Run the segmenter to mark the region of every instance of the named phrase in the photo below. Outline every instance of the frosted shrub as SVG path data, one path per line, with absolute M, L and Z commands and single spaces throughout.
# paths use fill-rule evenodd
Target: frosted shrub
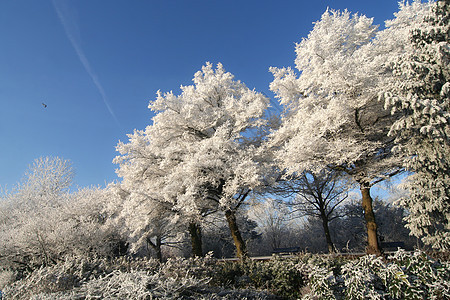
M 113 260 L 99 259 L 71 259 L 53 266 L 39 268 L 26 278 L 15 283 L 5 289 L 5 299 L 38 299 L 42 300 L 91 299 L 239 299 L 276 299 L 276 297 L 265 292 L 251 288 L 244 290 L 237 290 L 211 284 L 212 276 L 216 276 L 222 265 L 208 255 L 206 258 L 181 259 L 172 259 L 163 264 L 153 259 L 138 259 L 134 260 L 123 258 Z
M 35 270 L 25 278 L 7 286 L 4 290 L 7 299 L 27 299 L 34 295 L 41 295 L 48 294 L 53 295 L 56 293 L 64 293 L 80 286 L 90 281 L 112 273 L 115 271 L 128 272 L 134 269 L 138 269 L 145 272 L 154 272 L 159 269 L 159 263 L 155 260 L 138 259 L 132 260 L 125 258 L 120 258 L 112 260 L 96 258 L 69 257 L 65 260 L 54 265 L 40 268 Z
M 370 255 L 342 264 L 336 262 L 336 258 L 324 259 L 322 263 L 316 259 L 312 259 L 300 266 L 304 271 L 308 271 L 308 286 L 310 290 L 304 295 L 303 299 L 419 299 L 448 299 L 450 295 L 450 264 L 446 262 L 439 262 L 432 259 L 423 252 L 419 251 L 411 253 L 400 250 L 386 260 L 382 258 Z
M 300 263 L 298 263 L 297 267 L 302 274 L 307 274 L 309 293 L 304 295 L 304 299 L 335 299 L 340 297 L 343 292 L 343 286 L 340 274 L 340 269 L 343 262 L 337 258 L 331 259 L 327 257 L 308 254 L 304 255 Z
M 389 287 L 391 296 L 395 296 L 399 295 L 399 290 L 401 290 L 406 298 L 411 299 L 420 299 L 424 298 L 431 299 L 441 299 L 450 298 L 450 262 L 439 262 L 432 259 L 423 252 L 419 250 L 411 254 L 399 249 L 391 258 L 396 266 L 388 269 L 397 271 L 389 274 L 391 278 Z
M 191 276 L 202 279 L 212 277 L 216 271 L 217 260 L 212 258 L 212 253 L 208 253 L 205 257 L 197 257 L 185 259 L 185 258 L 168 259 L 165 263 L 161 265 L 160 273 L 167 277 L 184 277 L 188 275 Z
M 0 268 L 0 290 L 4 288 L 3 287 L 13 282 L 14 281 L 16 277 L 16 273 L 10 270 L 1 270 Z
M 112 273 L 98 279 L 92 280 L 72 292 L 72 299 L 84 298 L 89 299 L 150 299 L 154 298 L 159 299 L 178 299 L 184 294 L 195 293 L 187 291 L 190 289 L 194 290 L 199 287 L 203 286 L 209 281 L 206 279 L 200 280 L 188 275 L 181 277 L 166 277 L 159 273 L 151 274 L 147 272 L 133 270 L 127 273 L 117 270 Z
M 291 259 L 284 259 L 275 255 L 270 261 L 262 262 L 257 262 L 251 261 L 247 263 L 246 274 L 250 278 L 253 285 L 257 288 L 263 288 L 278 295 L 289 298 L 298 296 L 300 289 L 303 285 L 303 279 L 301 274 L 296 267 L 295 261 Z
M 99 299 L 177 299 L 184 294 L 195 294 L 195 290 L 205 285 L 208 281 L 205 279 L 201 280 L 191 276 L 178 277 L 168 278 L 159 273 L 152 274 L 147 271 L 140 271 L 132 270 L 129 272 L 124 272 L 117 270 L 98 278 L 95 278 L 79 286 L 67 291 L 55 291 L 51 292 L 47 289 L 38 291 L 33 287 L 39 286 L 40 282 L 32 281 L 28 281 L 28 284 L 22 286 L 22 290 L 30 289 L 40 293 L 32 293 L 11 294 L 10 290 L 5 291 L 6 299 Z
M 300 294 L 301 289 L 304 285 L 304 278 L 297 266 L 297 261 L 294 259 L 287 259 L 280 257 L 274 256 L 270 261 L 255 261 L 249 260 L 242 262 L 227 262 L 217 264 L 216 271 L 213 276 L 212 280 L 212 284 L 219 286 L 226 286 L 236 288 L 248 288 L 267 291 L 274 294 L 288 299 L 297 298 Z
M 352 261 L 342 266 L 342 277 L 345 288 L 345 293 L 348 299 L 384 299 L 385 294 L 382 280 L 378 275 L 386 266 L 380 257 L 372 255 L 362 257 L 356 261 Z
M 197 289 L 203 289 L 210 280 L 216 261 L 208 255 L 206 258 L 180 259 L 170 259 L 164 264 L 160 264 L 156 259 L 131 259 L 123 257 L 114 260 L 90 258 L 70 258 L 57 264 L 37 269 L 27 277 L 5 288 L 5 299 L 109 299 L 174 299 L 183 294 L 196 294 Z
M 308 254 L 294 258 L 274 257 L 268 261 L 219 262 L 211 257 L 186 259 L 182 258 L 168 260 L 165 264 L 153 259 L 137 259 L 123 258 L 111 260 L 90 258 L 91 259 L 72 258 L 58 264 L 37 269 L 27 277 L 4 288 L 5 299 L 170 299 L 280 299 L 297 299 L 301 297 L 305 299 L 450 299 L 450 263 L 433 260 L 421 251 L 410 253 L 400 250 L 388 258 L 365 256 L 356 259 Z
M 337 284 L 335 276 L 334 277 L 333 272 L 323 267 L 317 267 L 313 268 L 309 278 L 309 286 L 311 290 L 307 295 L 305 295 L 304 299 L 314 299 L 318 298 L 323 299 L 335 299 L 333 291 L 334 291 L 333 287 Z
M 48 293 L 54 293 L 69 290 L 80 285 L 84 282 L 92 278 L 112 271 L 106 260 L 96 259 L 68 258 L 68 259 L 55 265 L 41 268 L 35 270 L 26 277 L 6 287 L 4 291 L 7 299 L 26 299 L 35 294 Z

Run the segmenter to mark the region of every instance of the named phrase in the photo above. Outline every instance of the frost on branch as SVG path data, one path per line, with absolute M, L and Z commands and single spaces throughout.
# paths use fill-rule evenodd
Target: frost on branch
M 271 144 L 280 167 L 286 170 L 287 174 L 301 174 L 307 170 L 317 173 L 327 168 L 346 172 L 360 185 L 368 230 L 368 251 L 379 253 L 376 235 L 376 228 L 369 188 L 376 183 L 401 171 L 401 160 L 392 153 L 394 138 L 387 136 L 395 118 L 378 98 L 377 84 L 381 81 L 380 75 L 383 67 L 380 63 L 383 53 L 373 44 L 378 28 L 372 24 L 372 19 L 360 15 L 337 11 L 327 10 L 306 38 L 296 45 L 296 65 L 299 75 L 289 68 L 280 69 L 270 68 L 275 77 L 270 86 L 272 90 L 286 108 L 280 128 L 272 134 Z
M 56 157 L 57 158 L 41 158 L 37 159 L 26 174 L 24 181 L 20 184 L 0 202 L 0 213 L 3 217 L 0 224 L 1 237 L 0 242 L 0 263 L 2 267 L 21 273 L 30 271 L 39 266 L 52 264 L 69 255 L 84 257 L 91 255 L 112 255 L 119 239 L 115 227 L 106 227 L 104 224 L 108 216 L 104 214 L 104 208 L 109 197 L 108 191 L 95 188 L 88 188 L 69 193 L 73 171 L 70 166 L 70 162 Z
M 396 141 L 398 153 L 403 154 L 405 167 L 414 173 L 406 185 L 411 195 L 399 202 L 411 212 L 406 219 L 413 234 L 422 238 L 424 242 L 442 250 L 450 250 L 450 165 L 449 158 L 450 150 L 449 129 L 450 115 L 449 111 L 450 101 L 449 89 L 450 83 L 450 60 L 449 27 L 450 8 L 448 1 L 425 3 L 415 2 L 401 5 L 395 19 L 386 23 L 387 28 L 380 37 L 381 44 L 389 45 L 392 50 L 386 65 L 388 72 L 379 97 L 385 102 L 385 107 L 398 116 L 389 133 Z
M 270 68 L 275 77 L 270 87 L 288 110 L 284 117 L 282 126 L 273 136 L 273 145 L 279 147 L 276 155 L 282 167 L 286 168 L 291 172 L 301 172 L 308 169 L 319 170 L 329 166 L 339 166 L 369 182 L 381 176 L 395 164 L 390 155 L 392 140 L 386 136 L 393 121 L 389 113 L 377 99 L 376 84 L 379 80 L 378 69 L 375 63 L 379 58 L 372 42 L 378 28 L 372 24 L 372 19 L 347 12 L 327 10 L 316 24 L 308 37 L 296 45 L 296 66 L 299 72 L 298 77 L 291 68 L 284 69 Z
M 121 183 L 111 184 L 109 187 L 113 195 L 108 205 L 107 210 L 112 217 L 109 220 L 108 225 L 119 228 L 123 236 L 127 236 L 131 253 L 147 254 L 148 248 L 154 249 L 152 250 L 158 260 L 162 261 L 162 255 L 163 246 L 171 247 L 176 245 L 182 240 L 184 231 L 182 227 L 186 225 L 184 221 L 173 211 L 168 203 L 152 198 L 153 195 L 140 186 L 129 186 L 128 180 Z
M 247 88 L 242 82 L 234 80 L 233 75 L 225 71 L 222 65 L 218 64 L 216 69 L 208 62 L 194 77 L 194 85 L 181 86 L 181 95 L 158 92 L 156 100 L 149 103 L 149 108 L 156 113 L 152 124 L 142 131 L 134 131 L 128 144 L 120 143 L 117 148 L 121 155 L 114 162 L 120 165 L 118 173 L 130 187 L 138 187 L 144 195 L 170 204 L 173 210 L 188 218 L 192 222 L 199 222 L 201 217 L 218 210 L 234 213 L 252 189 L 260 185 L 264 167 L 261 157 L 264 153 L 251 143 L 250 133 L 265 123 L 262 118 L 269 102 L 265 96 Z

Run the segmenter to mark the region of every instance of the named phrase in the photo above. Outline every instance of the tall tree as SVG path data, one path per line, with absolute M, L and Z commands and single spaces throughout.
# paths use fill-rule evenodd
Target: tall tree
M 422 238 L 425 243 L 439 249 L 448 251 L 450 247 L 450 144 L 449 132 L 450 114 L 450 28 L 449 24 L 450 14 L 450 2 L 448 0 L 428 3 L 414 2 L 410 4 L 402 4 L 396 18 L 388 22 L 386 30 L 380 37 L 380 44 L 385 48 L 391 48 L 391 54 L 385 65 L 388 75 L 382 87 L 381 99 L 385 100 L 385 106 L 401 116 L 392 126 L 390 134 L 396 138 L 397 150 L 405 155 L 404 166 L 413 173 L 406 185 L 411 194 L 400 202 L 408 209 L 409 214 L 406 218 L 411 233 Z
M 377 236 L 377 227 L 373 210 L 370 189 L 373 185 L 387 177 L 399 172 L 399 160 L 392 155 L 393 139 L 387 135 L 394 118 L 378 99 L 376 85 L 379 79 L 379 71 L 373 63 L 377 53 L 373 51 L 372 42 L 378 28 L 372 24 L 373 20 L 361 15 L 352 15 L 347 11 L 327 10 L 306 38 L 296 45 L 296 67 L 301 75 L 297 75 L 291 68 L 270 68 L 275 77 L 270 86 L 286 109 L 281 127 L 273 135 L 272 144 L 276 150 L 275 154 L 280 165 L 288 174 L 301 173 L 306 170 L 316 171 L 327 168 L 347 172 L 360 186 L 367 228 L 368 242 L 367 253 L 380 253 Z
M 126 144 L 120 143 L 117 148 L 122 155 L 116 158 L 115 162 L 120 164 L 118 174 L 123 177 L 129 177 L 149 187 L 148 190 L 173 205 L 173 208 L 192 220 L 194 225 L 201 221 L 201 216 L 210 211 L 219 210 L 224 212 L 239 256 L 246 256 L 246 249 L 236 221 L 236 212 L 253 189 L 260 185 L 264 167 L 258 160 L 261 153 L 248 137 L 250 131 L 263 124 L 262 117 L 268 105 L 268 99 L 261 94 L 249 89 L 243 83 L 234 80 L 233 75 L 225 71 L 220 63 L 214 71 L 212 64 L 208 63 L 194 76 L 194 85 L 181 86 L 181 93 L 178 97 L 171 92 L 164 94 L 158 91 L 158 98 L 148 106 L 156 113 L 152 124 L 143 131 L 135 131 L 130 137 L 130 142 Z M 191 232 L 199 232 L 192 225 Z

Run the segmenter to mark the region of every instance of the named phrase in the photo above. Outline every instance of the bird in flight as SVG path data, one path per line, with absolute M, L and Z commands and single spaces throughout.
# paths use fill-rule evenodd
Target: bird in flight
M 47 108 L 47 105 L 46 104 L 42 102 L 43 107 L 46 108 Z

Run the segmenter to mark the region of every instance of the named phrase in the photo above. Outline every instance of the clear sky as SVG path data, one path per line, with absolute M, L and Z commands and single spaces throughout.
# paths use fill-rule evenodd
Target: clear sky
M 266 94 L 273 99 L 273 95 L 268 88 L 273 76 L 268 72 L 270 66 L 294 66 L 294 43 L 305 37 L 327 7 L 361 13 L 374 18 L 374 23 L 383 25 L 384 20 L 392 18 L 398 7 L 396 0 L 360 1 L 288 0 L 267 1 L 261 0 L 177 0 L 0 0 L 0 187 L 10 189 L 20 180 L 28 165 L 41 156 L 57 156 L 71 160 L 76 172 L 75 184 L 80 186 L 101 185 L 118 179 L 112 161 L 116 154 L 115 147 L 119 140 L 127 141 L 126 135 L 136 129 L 143 129 L 151 123 L 152 113 L 147 107 L 149 102 L 154 99 L 157 90 L 179 92 L 179 86 L 191 84 L 194 73 L 207 61 L 214 63 L 222 62 L 225 68 L 248 86 Z

